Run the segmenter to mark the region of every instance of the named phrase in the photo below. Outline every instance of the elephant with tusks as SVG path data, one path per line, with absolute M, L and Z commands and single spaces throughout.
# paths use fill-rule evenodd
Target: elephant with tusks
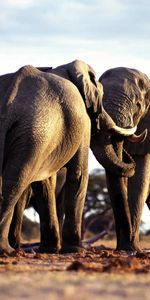
M 104 74 L 102 74 L 99 80 L 103 87 L 104 91 L 103 102 L 103 106 L 108 114 L 118 126 L 125 128 L 132 128 L 133 126 L 137 126 L 137 134 L 141 133 L 139 136 L 133 135 L 129 138 L 114 134 L 110 129 L 110 133 L 106 132 L 106 135 L 102 134 L 99 135 L 99 144 L 95 138 L 93 145 L 98 144 L 103 145 L 108 157 L 107 162 L 101 157 L 98 146 L 97 148 L 92 147 L 94 153 L 97 159 L 104 167 L 106 171 L 107 184 L 111 201 L 115 220 L 117 240 L 117 250 L 140 251 L 139 238 L 139 228 L 143 206 L 145 202 L 149 203 L 148 200 L 150 181 L 150 112 L 149 108 L 150 102 L 150 79 L 144 74 L 138 70 L 122 67 L 107 70 Z M 112 161 L 111 156 L 117 155 L 116 160 L 120 160 L 120 165 L 128 163 L 128 165 L 135 166 L 127 172 L 120 174 L 116 172 L 116 169 L 112 168 L 110 161 Z M 103 122 L 101 119 L 101 132 L 103 132 Z M 103 113 L 100 117 L 103 117 Z
M 44 209 L 45 217 L 41 226 L 46 229 L 41 231 L 41 250 L 55 253 L 61 249 L 65 251 L 78 251 L 81 247 L 81 227 L 82 215 L 88 180 L 88 152 L 90 144 L 91 124 L 90 119 L 92 120 L 94 131 L 99 127 L 100 115 L 104 115 L 102 119 L 105 120 L 105 127 L 115 132 L 121 132 L 122 129 L 118 126 L 115 123 L 102 107 L 101 103 L 103 92 L 102 86 L 96 79 L 94 70 L 88 65 L 81 61 L 77 60 L 68 64 L 57 67 L 48 71 L 38 69 L 32 66 L 25 66 L 18 70 L 17 72 L 0 76 L 0 252 L 10 254 L 14 251 L 9 242 L 9 231 L 15 207 L 19 201 L 26 193 L 31 184 L 38 181 L 47 181 L 47 209 Z M 55 193 L 57 172 L 64 166 L 67 168 L 67 172 L 65 186 L 65 205 L 64 209 L 65 217 L 63 224 L 62 237 L 60 239 L 60 234 L 58 218 L 56 208 L 56 200 Z M 123 134 L 131 135 L 135 133 L 136 128 L 134 127 L 128 130 L 123 130 Z M 135 167 L 130 166 L 131 169 Z
M 24 207 L 19 203 L 27 203 L 23 199 L 29 198 L 30 188 L 39 181 L 46 183 L 46 194 L 45 201 L 39 201 L 39 211 L 41 223 L 41 238 L 40 251 L 55 252 L 62 251 L 69 252 L 81 250 L 81 227 L 82 215 L 88 180 L 88 150 L 90 145 L 95 155 L 106 169 L 108 165 L 119 176 L 129 177 L 135 173 L 135 162 L 128 157 L 127 162 L 123 162 L 115 152 L 110 156 L 110 143 L 109 136 L 113 135 L 120 139 L 129 136 L 137 140 L 145 139 L 145 133 L 138 136 L 133 135 L 137 128 L 133 123 L 125 128 L 119 127 L 103 107 L 101 102 L 103 94 L 102 84 L 96 80 L 95 73 L 91 67 L 83 62 L 77 60 L 68 64 L 52 69 L 38 69 L 31 66 L 26 66 L 11 74 L 7 74 L 0 77 L 0 185 L 0 251 L 11 254 L 14 250 L 9 243 L 15 244 L 9 233 L 15 231 L 15 225 L 12 231 L 10 226 L 14 214 L 17 221 L 16 207 L 19 207 L 18 211 L 23 211 Z M 57 174 L 64 166 L 67 170 L 66 177 L 63 189 L 65 200 L 60 214 L 57 212 L 55 191 Z M 65 215 L 61 232 L 59 224 L 60 216 Z M 108 136 L 107 144 L 103 143 Z

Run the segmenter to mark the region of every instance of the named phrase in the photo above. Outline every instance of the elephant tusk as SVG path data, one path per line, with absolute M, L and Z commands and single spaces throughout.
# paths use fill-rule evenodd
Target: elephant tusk
M 146 139 L 148 131 L 146 128 L 140 135 L 138 135 L 134 134 L 126 138 L 131 142 L 134 142 L 139 143 L 140 142 L 144 142 L 145 138 Z
M 136 132 L 137 128 L 137 126 L 135 126 L 131 128 L 124 128 L 117 126 L 115 122 L 113 120 L 105 110 L 102 105 L 102 112 L 99 116 L 98 119 L 98 129 L 100 130 L 102 124 L 102 128 L 103 126 L 108 130 L 112 130 L 116 133 L 123 136 L 131 136 Z
M 131 128 L 122 128 L 116 125 L 114 125 L 113 127 L 112 125 L 112 130 L 113 130 L 117 133 L 121 135 L 129 137 L 129 136 L 133 136 L 137 129 L 137 126 L 135 126 Z

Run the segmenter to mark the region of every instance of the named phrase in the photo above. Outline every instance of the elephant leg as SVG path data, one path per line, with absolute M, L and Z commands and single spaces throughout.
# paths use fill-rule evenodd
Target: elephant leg
M 7 212 L 7 218 L 6 216 L 2 217 L 2 214 L 0 214 L 0 254 L 1 254 L 5 253 L 10 254 L 14 252 L 14 250 L 10 245 L 8 239 L 8 237 L 9 229 L 13 214 L 13 209 L 10 210 L 12 211 Z
M 150 171 L 150 154 L 148 154 L 144 156 L 140 155 L 136 155 L 133 157 L 136 163 L 136 167 L 135 174 L 133 177 L 129 178 L 128 189 L 128 196 L 130 208 L 131 215 L 132 229 L 132 244 L 135 250 L 140 250 L 139 241 L 139 230 L 141 219 L 142 212 L 144 204 L 146 201 L 149 194 Z
M 10 153 L 12 154 L 5 159 L 2 182 L 2 191 L 0 205 L 0 252 L 12 253 L 15 250 L 10 246 L 8 238 L 9 234 L 10 226 L 12 219 L 14 211 L 15 206 L 27 188 L 30 184 L 31 179 L 35 172 L 33 166 L 35 166 L 35 158 L 30 156 L 30 148 L 28 144 L 27 146 L 28 148 L 21 151 L 22 149 L 16 153 L 11 148 Z M 25 157 L 26 153 L 29 153 L 27 157 Z
M 59 225 L 57 216 L 56 205 L 55 189 L 56 187 L 56 175 L 53 175 L 53 176 L 43 182 L 44 183 L 40 182 L 32 184 L 32 186 L 37 205 L 37 210 L 39 214 L 40 220 L 40 226 L 41 240 L 40 245 L 39 252 L 43 252 L 54 253 L 58 252 L 60 248 L 60 242 Z
M 0 217 L 0 251 L 1 253 L 5 252 L 9 254 L 13 252 L 15 250 L 10 246 L 9 242 L 8 237 L 11 223 L 14 211 L 14 208 L 18 200 L 21 196 L 23 192 L 23 191 L 20 186 L 15 182 L 7 180 L 6 182 L 4 178 L 3 183 L 3 193 L 1 197 Z
M 82 145 L 75 155 L 67 165 L 67 176 L 65 188 L 65 217 L 62 234 L 62 252 L 77 252 L 82 250 L 81 242 L 81 236 L 82 218 L 85 198 L 87 189 L 88 179 L 88 152 L 86 148 L 86 144 Z
M 29 199 L 29 196 L 31 192 L 31 188 L 30 187 L 25 191 L 24 191 L 21 197 L 15 206 L 15 207 L 12 220 L 10 227 L 9 234 L 9 241 L 10 245 L 14 248 L 19 248 L 20 244 L 21 235 L 21 231 L 23 218 L 23 214 L 26 207 L 27 203 Z
M 126 177 L 118 176 L 108 171 L 106 171 L 106 176 L 108 189 L 112 205 L 114 215 L 116 231 L 117 241 L 117 245 L 116 249 L 121 250 L 132 251 L 131 239 L 132 235 L 132 229 L 130 212 L 128 200 L 128 178 Z M 123 158 L 123 142 L 118 136 L 118 142 L 117 140 L 112 143 L 114 143 L 113 145 L 118 157 L 122 162 Z M 125 158 L 128 159 L 128 157 Z
M 56 199 L 57 214 L 59 225 L 59 229 L 61 241 L 62 241 L 62 231 L 64 219 L 65 213 L 65 184 L 63 187 Z
M 130 212 L 128 203 L 127 194 L 127 183 L 128 179 L 126 178 L 113 175 L 107 171 L 106 173 L 107 183 L 109 193 L 112 205 L 112 207 L 114 215 L 116 231 L 117 241 L 117 245 L 116 249 L 119 250 L 124 250 L 128 251 L 133 250 L 131 246 L 132 227 L 131 224 Z

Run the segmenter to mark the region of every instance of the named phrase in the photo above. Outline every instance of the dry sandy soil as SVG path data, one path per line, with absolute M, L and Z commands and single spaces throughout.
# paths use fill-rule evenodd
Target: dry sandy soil
M 19 252 L 13 257 L 1 256 L 0 259 L 0 300 L 13 299 L 17 300 L 30 299 L 43 300 L 48 299 L 56 300 L 78 299 L 85 300 L 107 299 L 111 300 L 126 299 L 146 300 L 150 299 L 149 293 L 150 287 L 150 252 L 146 252 L 142 254 L 137 254 L 133 256 L 129 256 L 124 252 L 116 252 L 113 250 L 114 242 L 106 241 L 102 242 L 103 245 L 97 244 L 80 254 L 66 254 L 62 255 L 50 254 L 42 254 Z M 150 241 L 142 245 L 149 250 L 150 247 Z

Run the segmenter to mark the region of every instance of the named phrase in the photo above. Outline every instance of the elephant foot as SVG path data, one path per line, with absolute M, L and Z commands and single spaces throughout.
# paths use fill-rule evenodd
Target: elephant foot
M 9 244 L 12 248 L 16 249 L 20 248 L 20 238 L 17 238 L 13 236 L 12 236 L 10 237 L 9 238 Z
M 12 248 L 16 250 L 19 250 L 21 247 L 20 242 L 19 244 L 17 243 L 9 243 Z
M 142 248 L 141 250 L 139 243 L 133 243 L 129 242 L 127 243 L 128 242 L 121 244 L 118 246 L 117 245 L 116 251 L 122 251 L 122 250 L 127 252 L 128 253 L 134 253 L 134 254 L 138 252 L 142 252 Z
M 0 242 L 0 255 L 5 255 L 6 254 L 12 256 L 16 253 L 16 250 L 9 245 L 8 243 L 4 242 Z
M 36 252 L 39 253 L 56 254 L 58 254 L 60 250 L 60 248 L 56 247 L 44 246 L 40 245 L 40 246 L 37 250 Z

